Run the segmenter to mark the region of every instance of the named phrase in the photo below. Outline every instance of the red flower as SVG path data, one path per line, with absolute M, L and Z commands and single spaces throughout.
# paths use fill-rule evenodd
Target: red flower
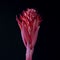
M 38 33 L 40 26 L 41 20 L 42 22 L 40 15 L 38 14 L 37 13 L 35 9 L 27 9 L 27 10 L 22 12 L 22 15 L 20 15 L 19 20 L 17 16 L 16 15 L 16 20 L 18 23 L 19 27 L 21 31 L 22 39 L 26 48 L 27 44 L 28 42 L 30 44 L 30 48 L 33 48 L 35 46 L 37 39 Z

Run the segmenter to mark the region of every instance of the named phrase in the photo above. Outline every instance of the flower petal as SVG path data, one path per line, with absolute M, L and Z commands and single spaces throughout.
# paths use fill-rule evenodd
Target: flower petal
M 36 31 L 32 37 L 32 46 L 34 47 L 36 43 L 39 30 L 40 26 L 38 26 L 36 30 Z
M 22 28 L 22 25 L 17 16 L 16 15 L 16 20 L 18 24 L 20 29 Z

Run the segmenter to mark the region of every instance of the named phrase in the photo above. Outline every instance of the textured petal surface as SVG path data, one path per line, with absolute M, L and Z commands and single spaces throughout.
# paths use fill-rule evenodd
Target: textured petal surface
M 39 29 L 40 26 L 39 25 L 41 22 L 42 21 L 40 16 L 35 9 L 30 9 L 28 8 L 27 10 L 22 12 L 22 14 L 20 14 L 19 20 L 16 16 L 16 19 L 18 23 L 19 27 L 21 31 L 22 39 L 24 43 L 25 46 L 25 48 L 28 42 L 30 44 L 30 48 L 34 47 L 36 43 Z

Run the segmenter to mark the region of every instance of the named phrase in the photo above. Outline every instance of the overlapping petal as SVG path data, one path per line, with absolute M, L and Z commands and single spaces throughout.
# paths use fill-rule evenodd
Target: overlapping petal
M 17 16 L 16 15 L 16 19 L 18 23 L 19 27 L 21 31 L 22 38 L 25 46 L 27 45 L 27 41 L 29 43 L 31 48 L 35 46 L 38 34 L 38 33 L 40 26 L 41 21 L 42 21 L 40 16 L 36 11 L 35 9 L 30 9 L 28 8 L 27 10 L 22 12 L 22 14 L 20 14 L 19 20 Z

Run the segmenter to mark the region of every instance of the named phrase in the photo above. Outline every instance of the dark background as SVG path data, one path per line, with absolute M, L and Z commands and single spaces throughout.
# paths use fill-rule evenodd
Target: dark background
M 16 21 L 16 15 L 17 15 L 23 11 L 24 9 L 29 8 L 36 8 L 37 9 L 39 14 L 41 15 L 43 22 L 41 24 L 41 28 L 40 28 L 38 36 L 37 41 L 34 52 L 33 56 L 33 60 L 48 60 L 48 49 L 47 48 L 48 44 L 47 46 L 48 40 L 48 21 L 50 18 L 49 19 L 50 13 L 50 6 L 48 1 L 45 1 L 41 0 L 43 1 L 34 0 L 30 1 L 32 0 L 24 0 L 26 1 L 20 0 L 8 1 L 4 0 L 6 1 L 1 1 L 0 4 L 0 55 L 1 59 L 0 60 L 6 60 L 4 59 L 9 60 L 25 60 L 25 50 L 26 52 L 25 48 L 24 44 L 23 44 L 20 31 L 18 25 Z

